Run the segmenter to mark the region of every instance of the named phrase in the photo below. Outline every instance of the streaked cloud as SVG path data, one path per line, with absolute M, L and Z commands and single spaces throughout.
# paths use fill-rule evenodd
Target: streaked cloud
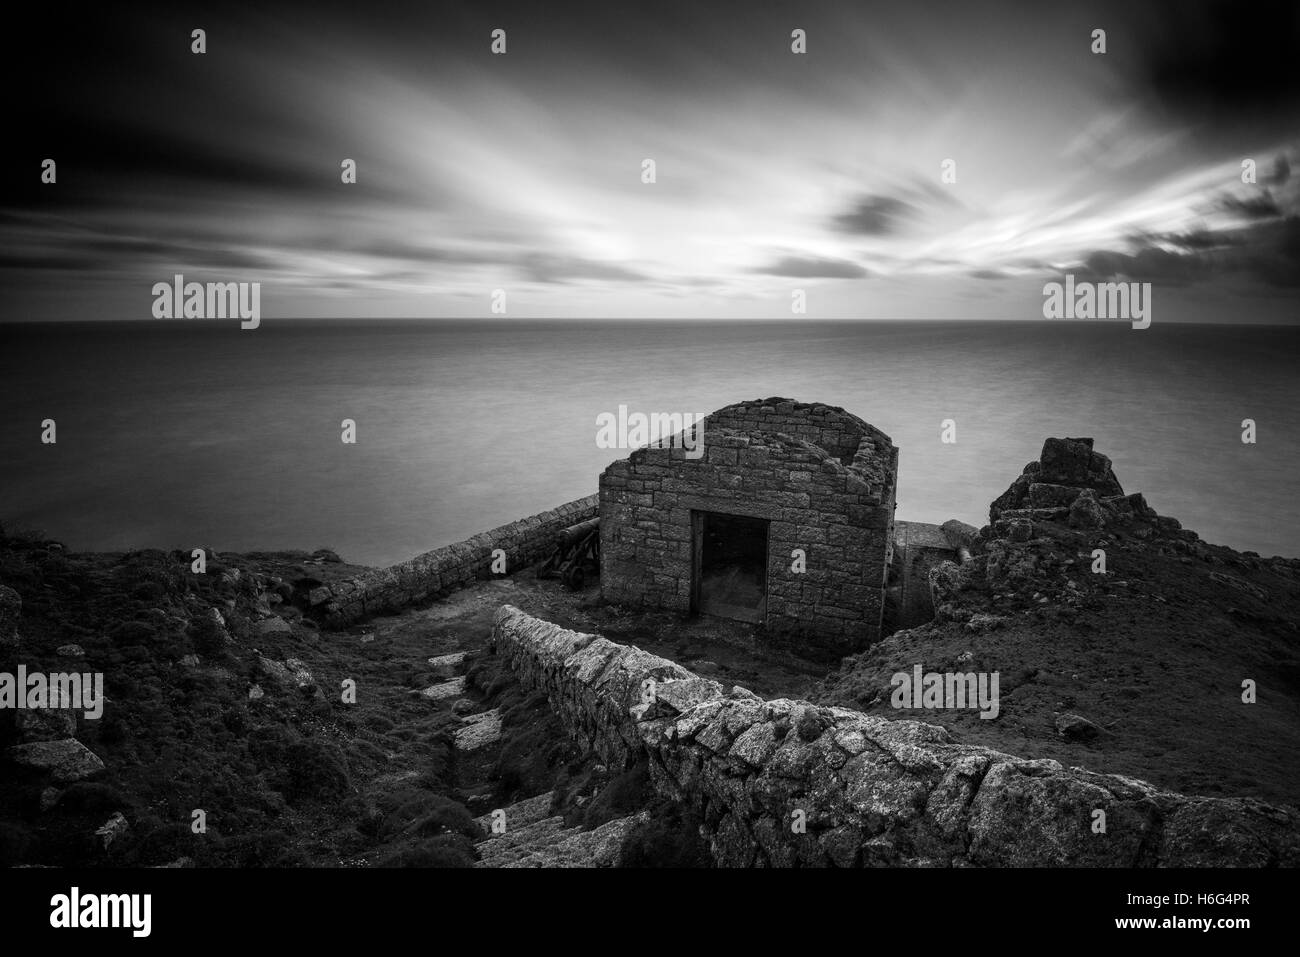
M 822 278 L 851 279 L 864 278 L 870 275 L 868 271 L 857 263 L 841 260 L 786 257 L 757 271 L 776 276 L 783 276 L 795 278 Z
M 1269 37 L 1289 16 L 1281 5 L 1265 4 L 1260 24 L 1223 30 L 1218 10 L 1193 10 L 1174 19 L 1183 46 L 1171 45 L 1158 17 L 1117 4 L 1097 7 L 1119 56 L 1087 54 L 1091 17 L 998 3 L 959 5 L 939 24 L 927 10 L 824 2 L 800 8 L 810 53 L 789 53 L 789 15 L 762 7 L 737 17 L 685 4 L 574 19 L 525 8 L 492 11 L 512 23 L 507 57 L 487 53 L 487 15 L 469 7 L 409 11 L 410 20 L 355 24 L 350 10 L 323 8 L 310 19 L 223 9 L 204 58 L 191 57 L 175 36 L 189 33 L 182 16 L 90 20 L 48 53 L 56 70 L 84 64 L 40 111 L 21 106 L 20 131 L 61 162 L 58 186 L 21 188 L 0 207 L 0 268 L 26 315 L 60 316 L 83 284 L 88 312 L 123 317 L 147 314 L 149 284 L 176 271 L 263 281 L 270 309 L 289 315 L 482 315 L 492 288 L 514 289 L 530 315 L 739 316 L 788 314 L 790 279 L 808 281 L 811 316 L 964 315 L 966 296 L 1016 317 L 1042 278 L 1071 268 L 1114 276 L 1134 270 L 1182 287 L 1225 276 L 1264 291 L 1292 288 L 1300 137 L 1276 118 L 1300 100 L 1291 72 L 1251 59 L 1290 41 Z M 1175 88 L 1204 61 L 1235 68 L 1259 88 L 1249 108 L 1227 121 L 1218 80 L 1194 77 L 1186 96 Z M 1260 184 L 1240 183 L 1242 158 L 1258 161 Z M 357 184 L 339 183 L 340 160 L 357 161 Z M 955 160 L 957 183 L 940 183 L 940 162 Z M 643 159 L 656 160 L 657 183 L 639 181 Z

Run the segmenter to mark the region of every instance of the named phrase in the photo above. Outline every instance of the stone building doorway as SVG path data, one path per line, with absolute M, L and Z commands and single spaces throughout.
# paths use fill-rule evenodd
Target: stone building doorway
M 765 519 L 714 512 L 692 510 L 692 611 L 757 624 L 763 622 L 766 610 L 766 583 L 769 522 Z

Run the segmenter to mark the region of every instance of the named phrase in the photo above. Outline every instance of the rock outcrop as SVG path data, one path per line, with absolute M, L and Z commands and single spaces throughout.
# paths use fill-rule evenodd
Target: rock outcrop
M 1009 489 L 990 506 L 990 522 L 996 522 L 1009 512 L 1018 513 L 1026 509 L 1052 511 L 1069 508 L 1085 489 L 1092 490 L 1096 499 L 1123 498 L 1123 490 L 1113 472 L 1109 458 L 1093 450 L 1093 438 L 1050 438 L 1045 441 L 1039 460 L 1028 464 Z
M 1110 459 L 1094 450 L 1092 438 L 1047 438 L 1038 461 L 1029 463 L 1022 474 L 990 505 L 990 524 L 967 540 L 974 559 L 966 563 L 944 562 L 929 570 L 930 595 L 937 620 L 948 620 L 961 613 L 962 595 L 977 585 L 1006 596 L 1020 594 L 1039 603 L 1054 601 L 1067 612 L 1081 600 L 1082 588 L 1061 573 L 1077 563 L 1077 556 L 1065 557 L 1065 547 L 1075 547 L 1083 542 L 1065 541 L 1074 533 L 1088 534 L 1100 532 L 1111 526 L 1143 526 L 1136 531 L 1140 537 L 1163 540 L 1189 555 L 1204 551 L 1195 532 L 1182 528 L 1178 520 L 1156 514 L 1141 493 L 1125 494 L 1112 469 Z
M 1172 793 L 1135 779 L 1064 767 L 1058 761 L 1022 759 L 985 747 L 958 744 L 941 727 L 910 720 L 888 720 L 841 708 L 784 699 L 765 701 L 742 687 L 724 688 L 666 659 L 593 635 L 566 630 L 505 605 L 495 615 L 494 642 L 526 687 L 543 690 L 573 736 L 614 768 L 647 760 L 656 790 L 697 810 L 714 859 L 722 866 L 1295 866 L 1300 863 L 1300 821 L 1296 811 L 1247 799 L 1208 799 Z M 1098 810 L 1105 813 L 1105 833 L 1095 830 Z

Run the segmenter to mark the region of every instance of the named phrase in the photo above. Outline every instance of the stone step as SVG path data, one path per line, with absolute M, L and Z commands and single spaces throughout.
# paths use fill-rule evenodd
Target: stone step
M 552 791 L 516 802 L 505 809 L 507 832 L 538 822 L 550 816 L 549 812 L 554 796 Z M 492 816 L 490 813 L 475 818 L 475 823 L 479 825 L 486 835 L 485 840 L 497 839 L 505 835 L 493 834 L 491 830 Z
M 504 809 L 506 830 L 499 834 L 491 834 L 492 814 L 486 814 L 474 819 L 486 836 L 477 845 L 480 856 L 479 868 L 612 867 L 618 864 L 624 839 L 632 828 L 647 817 L 646 812 L 609 822 L 589 831 L 566 826 L 562 817 L 548 814 L 555 794 L 548 792 L 515 803 Z
M 611 821 L 589 831 L 571 829 L 563 833 L 562 839 L 538 846 L 521 855 L 514 855 L 498 866 L 506 868 L 580 868 L 617 866 L 621 859 L 623 841 L 631 829 L 646 818 L 643 813 Z
M 435 700 L 462 696 L 465 690 L 466 678 L 461 675 L 423 689 L 419 693 L 427 698 Z
M 477 845 L 481 857 L 480 866 L 500 866 L 510 860 L 527 855 L 537 849 L 565 839 L 572 829 L 566 828 L 562 817 L 555 816 L 513 829 Z
M 466 666 L 466 652 L 458 652 L 429 658 L 427 663 L 433 667 L 435 675 L 440 678 L 448 679 L 464 673 Z
M 498 741 L 501 736 L 501 717 L 499 709 L 492 710 L 466 716 L 461 727 L 455 733 L 454 743 L 456 748 L 463 751 L 473 751 Z

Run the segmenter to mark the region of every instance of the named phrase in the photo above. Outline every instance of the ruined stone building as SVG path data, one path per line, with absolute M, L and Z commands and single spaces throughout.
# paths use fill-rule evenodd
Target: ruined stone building
M 774 398 L 731 405 L 708 416 L 694 442 L 664 440 L 613 463 L 601 474 L 599 488 L 601 588 L 606 600 L 627 605 L 725 617 L 762 625 L 763 640 L 801 655 L 814 657 L 850 654 L 881 636 L 886 581 L 892 553 L 898 451 L 887 435 L 840 408 Z M 682 446 L 702 442 L 702 454 Z

